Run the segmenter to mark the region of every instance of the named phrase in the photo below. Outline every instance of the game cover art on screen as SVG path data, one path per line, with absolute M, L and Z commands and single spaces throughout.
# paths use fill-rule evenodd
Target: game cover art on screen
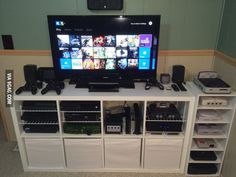
M 69 69 L 76 70 L 95 70 L 102 69 L 107 70 L 122 69 L 120 70 L 129 69 L 134 69 L 147 70 L 151 68 L 150 64 L 152 63 L 151 58 L 152 34 L 128 35 L 91 35 L 63 35 L 59 34 L 57 37 L 58 42 L 58 46 L 60 53 L 60 65 L 63 70 Z

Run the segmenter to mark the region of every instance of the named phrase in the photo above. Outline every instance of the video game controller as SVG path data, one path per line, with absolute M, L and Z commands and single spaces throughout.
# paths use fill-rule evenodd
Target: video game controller
M 160 90 L 164 90 L 164 86 L 159 82 L 155 79 L 149 79 L 151 80 L 148 79 L 145 85 L 145 90 L 149 90 L 152 86 L 158 87 Z

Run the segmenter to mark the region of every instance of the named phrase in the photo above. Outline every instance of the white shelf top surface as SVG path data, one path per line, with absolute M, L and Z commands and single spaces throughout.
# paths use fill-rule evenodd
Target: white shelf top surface
M 32 96 L 31 92 L 24 92 L 19 95 L 14 95 L 14 100 L 69 100 L 99 100 L 110 101 L 108 100 L 115 101 L 119 100 L 136 101 L 152 100 L 159 101 L 157 100 L 164 101 L 172 100 L 177 101 L 190 101 L 194 99 L 194 95 L 191 93 L 189 88 L 187 87 L 188 91 L 187 92 L 183 92 L 179 91 L 179 92 L 165 90 L 161 90 L 157 87 L 153 87 L 149 90 L 145 90 L 144 87 L 145 87 L 145 83 L 135 83 L 135 89 L 131 89 L 121 88 L 120 87 L 119 92 L 89 92 L 87 88 L 75 88 L 75 85 L 70 85 L 67 83 L 65 83 L 65 89 L 63 89 L 61 94 L 57 95 L 55 91 L 49 91 L 47 94 L 43 95 L 41 94 L 41 90 L 38 90 L 37 94 Z

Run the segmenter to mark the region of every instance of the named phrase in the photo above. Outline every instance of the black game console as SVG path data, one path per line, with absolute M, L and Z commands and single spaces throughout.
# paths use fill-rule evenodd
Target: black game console
M 98 101 L 61 101 L 60 104 L 60 109 L 63 111 L 79 111 L 83 112 L 87 111 L 87 112 L 91 111 L 96 112 L 100 111 L 100 102 Z
M 119 92 L 119 83 L 113 82 L 106 82 L 102 83 L 98 82 L 90 82 L 88 85 L 89 92 Z
M 71 122 L 69 121 L 82 121 L 87 122 L 96 121 L 100 121 L 100 113 L 76 113 L 66 112 L 64 113 L 65 121 Z
M 125 106 L 123 107 L 115 107 L 111 108 L 108 110 L 106 110 L 105 125 L 105 132 L 108 134 L 121 134 L 123 131 L 123 124 L 125 124 L 125 130 L 126 134 L 130 134 L 131 132 L 131 123 L 130 108 L 129 106 Z
M 152 133 L 159 132 L 182 132 L 182 129 L 183 121 L 179 112 L 174 104 L 162 103 L 160 105 L 154 104 L 150 104 L 148 108 L 147 113 L 146 130 Z
M 57 110 L 56 103 L 55 101 L 23 101 L 22 106 L 22 110 L 55 110 L 55 111 Z
M 216 164 L 200 163 L 190 163 L 188 166 L 188 174 L 199 175 L 205 175 L 212 174 L 216 174 L 218 170 Z
M 214 151 L 192 151 L 190 152 L 190 156 L 193 160 L 200 161 L 213 161 L 217 160 L 217 157 Z
M 21 119 L 23 122 L 24 123 L 23 128 L 26 134 L 27 133 L 54 133 L 58 132 L 59 128 L 58 121 L 57 112 L 24 112 L 22 116 L 21 115 Z

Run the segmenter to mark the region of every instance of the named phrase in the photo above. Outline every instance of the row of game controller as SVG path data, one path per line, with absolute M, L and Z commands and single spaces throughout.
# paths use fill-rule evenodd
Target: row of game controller
M 161 83 L 155 79 L 149 79 L 148 81 L 147 79 L 145 86 L 145 90 L 149 90 L 153 87 L 156 87 L 160 89 L 160 90 L 164 90 L 165 88 L 164 84 Z M 173 83 L 169 86 L 171 86 L 171 88 L 169 87 L 165 89 L 168 90 L 174 90 L 176 92 L 183 91 L 183 92 L 187 91 L 187 90 L 183 84 L 185 83 Z
M 36 65 L 25 65 L 24 68 L 24 73 L 25 81 L 26 81 L 25 85 L 18 88 L 15 92 L 15 94 L 19 95 L 20 94 L 23 92 L 30 92 L 34 95 L 37 93 L 38 89 L 42 89 L 41 92 L 41 94 L 45 94 L 49 91 L 54 91 L 59 95 L 61 94 L 61 90 L 65 88 L 64 82 L 57 80 L 55 74 L 54 68 L 48 67 L 42 67 L 38 69 Z M 43 83 L 44 81 L 47 85 L 43 88 Z
M 20 93 L 27 91 L 25 92 L 30 91 L 34 96 L 37 93 L 38 89 L 42 89 L 41 92 L 42 95 L 46 94 L 49 91 L 54 91 L 59 95 L 61 94 L 61 90 L 64 89 L 64 83 L 62 82 L 57 82 L 51 81 L 53 82 L 47 83 L 46 88 L 45 86 L 42 90 L 43 85 L 42 87 L 43 83 L 41 82 L 31 83 L 27 83 L 23 86 L 17 89 L 15 92 L 17 95 L 22 94 Z

